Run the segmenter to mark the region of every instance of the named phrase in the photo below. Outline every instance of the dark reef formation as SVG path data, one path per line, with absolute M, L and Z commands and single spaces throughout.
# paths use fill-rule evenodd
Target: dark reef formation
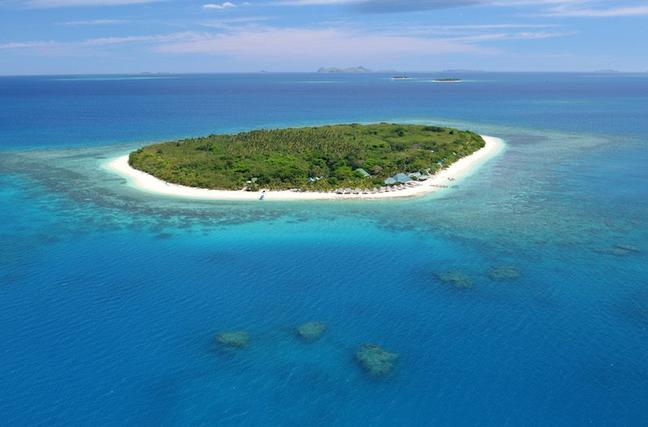
M 516 268 L 512 266 L 504 266 L 498 266 L 493 268 L 488 272 L 488 276 L 495 281 L 512 281 L 518 279 L 521 275 L 520 271 Z
M 362 344 L 357 350 L 355 354 L 355 358 L 368 374 L 374 377 L 383 377 L 389 374 L 393 369 L 398 359 L 398 354 L 386 350 L 375 344 Z
M 216 338 L 217 342 L 224 347 L 229 348 L 242 348 L 246 346 L 249 342 L 249 334 L 245 331 L 223 331 L 218 334 Z
M 441 282 L 452 285 L 454 287 L 460 289 L 465 289 L 473 287 L 473 280 L 463 272 L 460 270 L 448 270 L 448 271 L 437 274 L 437 277 Z
M 618 256 L 626 256 L 631 255 L 638 254 L 642 251 L 640 249 L 634 246 L 623 244 L 616 244 L 609 247 L 594 248 L 594 251 L 599 253 Z
M 310 342 L 314 341 L 320 338 L 326 329 L 326 324 L 320 321 L 312 321 L 301 325 L 296 328 L 296 332 L 299 337 L 305 341 Z

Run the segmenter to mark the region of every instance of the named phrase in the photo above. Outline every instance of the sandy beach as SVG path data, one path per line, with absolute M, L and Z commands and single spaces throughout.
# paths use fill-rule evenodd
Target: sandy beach
M 486 145 L 474 153 L 457 161 L 447 168 L 442 170 L 427 180 L 416 182 L 412 185 L 399 190 L 373 194 L 345 194 L 290 191 L 266 191 L 264 200 L 269 201 L 312 200 L 341 200 L 407 198 L 420 196 L 447 188 L 455 184 L 458 180 L 471 174 L 480 166 L 504 150 L 505 144 L 500 138 L 482 135 Z M 104 168 L 125 178 L 129 186 L 145 192 L 172 197 L 203 200 L 252 201 L 258 201 L 261 196 L 260 192 L 216 190 L 189 187 L 165 182 L 146 173 L 132 168 L 128 163 L 128 155 L 122 155 L 103 164 Z

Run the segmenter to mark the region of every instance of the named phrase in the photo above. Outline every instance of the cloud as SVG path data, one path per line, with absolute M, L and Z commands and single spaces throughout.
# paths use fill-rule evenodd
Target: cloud
M 327 5 L 337 5 L 339 4 L 346 5 L 359 2 L 363 0 L 281 0 L 274 3 L 278 5 L 299 6 Z
M 298 57 L 302 59 L 316 59 L 336 62 L 343 60 L 377 58 L 384 58 L 393 55 L 425 54 L 430 55 L 463 52 L 479 52 L 480 47 L 458 41 L 395 35 L 386 35 L 378 33 L 364 33 L 346 29 L 334 28 L 316 29 L 267 27 L 269 28 L 255 28 L 216 34 L 208 33 L 193 33 L 188 39 L 159 44 L 155 50 L 166 53 L 226 55 L 239 58 L 243 57 L 266 58 L 283 58 Z
M 490 31 L 534 30 L 545 30 L 549 29 L 562 28 L 564 25 L 550 24 L 505 23 L 481 24 L 438 25 L 428 25 L 414 24 L 404 21 L 393 21 L 388 26 L 392 28 L 407 28 L 407 33 L 411 35 L 431 35 L 453 37 L 464 35 L 481 34 L 486 34 Z
M 554 8 L 546 12 L 546 15 L 550 16 L 569 17 L 613 17 L 636 16 L 648 16 L 648 6 L 630 6 L 628 7 L 621 7 L 601 9 L 583 8 Z
M 469 42 L 504 41 L 507 40 L 537 40 L 569 36 L 575 34 L 575 32 L 560 32 L 541 31 L 537 32 L 526 32 L 504 33 L 488 33 L 475 35 L 471 35 L 454 38 L 454 40 Z
M 261 22 L 266 21 L 272 20 L 273 18 L 269 16 L 239 16 L 237 17 L 230 17 L 217 19 L 207 20 L 200 22 L 199 25 L 209 28 L 228 29 L 233 30 L 242 26 L 251 26 L 256 25 Z
M 61 22 L 57 25 L 79 26 L 83 26 L 106 25 L 116 25 L 130 23 L 126 20 L 104 19 L 99 19 L 95 20 L 87 20 L 75 21 Z
M 365 1 L 360 1 L 353 4 L 354 8 L 362 12 L 377 13 L 398 12 L 402 12 L 424 10 L 432 10 L 453 8 L 483 4 L 485 0 L 422 0 L 414 1 L 392 0 L 369 0 Z
M 220 4 L 204 4 L 203 7 L 205 9 L 216 9 L 220 10 L 232 8 L 234 8 L 237 6 L 233 3 L 228 1 Z
M 393 13 L 444 9 L 475 6 L 510 7 L 539 7 L 538 14 L 547 16 L 582 17 L 605 17 L 638 16 L 648 15 L 648 5 L 634 5 L 622 1 L 617 1 L 618 7 L 600 8 L 606 0 L 415 0 L 284 0 L 280 0 L 275 4 L 295 6 L 318 6 L 333 5 L 344 6 L 361 13 Z
M 423 10 L 451 8 L 458 7 L 475 5 L 484 3 L 488 0 L 419 0 L 415 1 L 397 0 L 285 0 L 278 3 L 285 5 L 303 6 L 324 5 L 344 5 L 349 6 L 360 12 L 374 13 L 395 12 L 401 12 Z
M 434 28 L 450 30 L 478 30 L 501 29 L 509 29 L 532 28 L 547 28 L 559 26 L 554 24 L 537 24 L 515 23 L 505 23 L 503 24 L 484 24 L 452 25 L 435 25 L 425 27 L 434 29 Z
M 94 38 L 70 42 L 63 42 L 52 40 L 43 40 L 20 42 L 12 42 L 0 44 L 0 50 L 18 50 L 22 51 L 31 50 L 36 50 L 42 53 L 58 54 L 83 53 L 96 52 L 95 48 L 108 47 L 118 45 L 131 44 L 154 43 L 154 44 L 170 42 L 187 39 L 192 33 L 185 32 L 157 35 L 133 36 L 119 36 Z
M 139 36 L 107 37 L 88 39 L 78 43 L 82 46 L 106 46 L 127 44 L 151 42 L 159 43 L 162 42 L 166 42 L 181 39 L 189 33 L 172 33 L 165 35 L 151 35 Z
M 23 3 L 26 7 L 41 8 L 50 8 L 73 7 L 91 7 L 110 6 L 127 5 L 147 3 L 157 2 L 163 0 L 29 0 Z
M 0 44 L 0 50 L 18 50 L 37 49 L 41 49 L 54 47 L 59 45 L 59 43 L 52 41 L 29 41 L 27 42 L 12 42 Z
M 291 60 L 295 59 L 332 62 L 357 60 L 382 59 L 392 56 L 409 56 L 457 53 L 489 53 L 493 50 L 464 41 L 439 38 L 418 37 L 413 35 L 382 34 L 378 32 L 363 32 L 345 28 L 323 28 L 319 29 L 267 27 L 243 27 L 218 33 L 206 32 L 182 32 L 157 35 L 102 37 L 73 42 L 39 41 L 6 43 L 0 46 L 0 50 L 20 50 L 35 49 L 42 53 L 61 54 L 96 54 L 100 49 L 126 45 L 147 45 L 156 52 L 170 54 L 192 54 L 221 55 L 245 60 L 260 59 Z
M 137 56 L 141 52 L 153 52 L 166 55 L 191 55 L 225 57 L 228 64 L 275 64 L 278 69 L 302 69 L 324 64 L 402 64 L 430 63 L 434 58 L 457 54 L 468 54 L 472 56 L 489 55 L 501 53 L 494 43 L 517 40 L 535 40 L 566 36 L 570 33 L 545 29 L 538 26 L 509 23 L 508 24 L 441 26 L 439 31 L 444 34 L 424 33 L 415 28 L 400 31 L 379 29 L 360 30 L 351 26 L 324 27 L 320 28 L 262 26 L 258 25 L 222 27 L 218 32 L 200 32 L 192 31 L 163 34 L 92 38 L 74 42 L 42 41 L 17 42 L 0 45 L 0 51 L 27 52 L 33 50 L 42 55 L 53 55 L 90 57 L 110 52 L 125 52 Z

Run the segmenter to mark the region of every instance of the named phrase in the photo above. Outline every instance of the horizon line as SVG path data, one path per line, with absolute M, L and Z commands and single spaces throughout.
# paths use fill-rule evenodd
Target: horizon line
M 4 74 L 0 73 L 0 77 L 36 77 L 59 76 L 105 76 L 128 75 L 134 76 L 157 75 L 215 75 L 238 74 L 324 74 L 333 75 L 337 74 L 354 75 L 379 74 L 406 73 L 416 74 L 429 73 L 508 73 L 531 74 L 541 74 L 545 73 L 564 74 L 592 73 L 603 74 L 647 74 L 648 70 L 626 70 L 604 69 L 570 70 L 481 70 L 459 69 L 444 69 L 442 70 L 396 70 L 386 71 L 382 70 L 361 72 L 330 72 L 306 71 L 271 71 L 267 70 L 249 71 L 199 71 L 187 72 L 183 71 L 179 72 L 159 71 L 154 72 L 146 71 L 112 72 L 90 72 L 68 73 L 36 73 L 14 74 Z

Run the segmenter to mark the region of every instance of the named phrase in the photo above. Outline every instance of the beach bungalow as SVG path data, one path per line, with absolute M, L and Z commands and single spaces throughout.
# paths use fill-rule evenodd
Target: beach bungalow
M 412 180 L 408 174 L 402 173 L 400 173 L 395 175 L 384 180 L 384 183 L 387 185 L 403 184 L 408 182 Z
M 386 179 L 385 178 L 384 183 L 387 185 L 394 185 L 398 182 L 392 177 L 390 177 Z
M 411 179 L 409 175 L 404 173 L 400 173 L 393 176 L 393 177 L 396 182 L 402 184 L 411 181 Z

